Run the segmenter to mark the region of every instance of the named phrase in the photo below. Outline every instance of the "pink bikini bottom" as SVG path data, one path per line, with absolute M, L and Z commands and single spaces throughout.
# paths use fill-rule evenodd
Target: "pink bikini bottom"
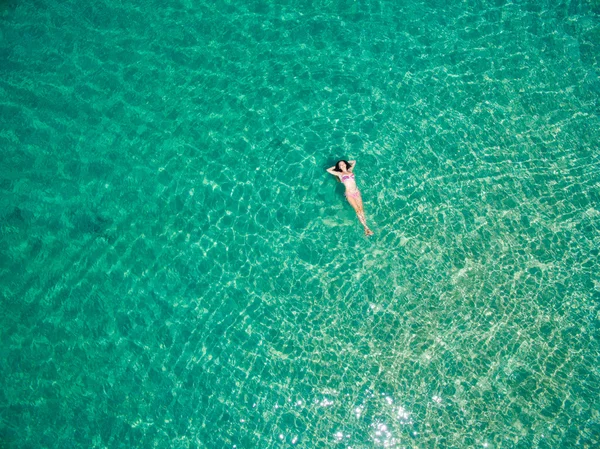
M 346 199 L 347 198 L 361 199 L 361 195 L 359 190 L 357 190 L 353 192 L 345 192 Z

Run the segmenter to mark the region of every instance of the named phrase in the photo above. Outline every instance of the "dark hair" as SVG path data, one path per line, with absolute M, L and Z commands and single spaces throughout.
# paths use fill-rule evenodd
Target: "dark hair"
M 341 172 L 343 171 L 340 168 L 340 163 L 343 162 L 345 163 L 347 168 L 346 167 L 347 171 L 351 166 L 349 162 L 345 160 L 340 160 L 336 163 L 334 171 Z

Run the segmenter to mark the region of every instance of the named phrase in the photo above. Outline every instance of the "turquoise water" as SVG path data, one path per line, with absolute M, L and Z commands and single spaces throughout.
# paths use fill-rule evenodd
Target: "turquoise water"
M 600 151 L 600 5 L 599 1 L 367 1 L 73 2 L 3 0 L 0 5 L 0 291 L 1 295 L 0 448 L 19 448 L 591 448 L 600 446 Z M 374 237 L 367 240 L 339 185 L 324 170 L 341 157 L 358 160 L 356 175 Z

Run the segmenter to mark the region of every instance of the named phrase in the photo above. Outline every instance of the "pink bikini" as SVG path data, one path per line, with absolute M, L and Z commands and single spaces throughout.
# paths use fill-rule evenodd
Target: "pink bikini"
M 362 198 L 360 192 L 357 188 L 354 192 L 348 192 L 346 189 L 345 195 L 348 199 L 350 197 L 356 199 Z M 342 175 L 341 180 L 345 185 L 348 180 L 354 180 L 356 176 L 352 173 L 348 175 Z

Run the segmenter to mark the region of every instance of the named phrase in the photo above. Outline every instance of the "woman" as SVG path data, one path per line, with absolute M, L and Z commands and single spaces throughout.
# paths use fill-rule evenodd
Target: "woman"
M 360 192 L 357 187 L 353 171 L 356 161 L 349 161 L 341 160 L 336 163 L 336 165 L 327 169 L 327 172 L 337 177 L 345 186 L 345 194 L 346 198 L 350 204 L 355 210 L 359 220 L 364 228 L 366 237 L 374 234 L 367 225 L 363 208 L 363 204 Z

